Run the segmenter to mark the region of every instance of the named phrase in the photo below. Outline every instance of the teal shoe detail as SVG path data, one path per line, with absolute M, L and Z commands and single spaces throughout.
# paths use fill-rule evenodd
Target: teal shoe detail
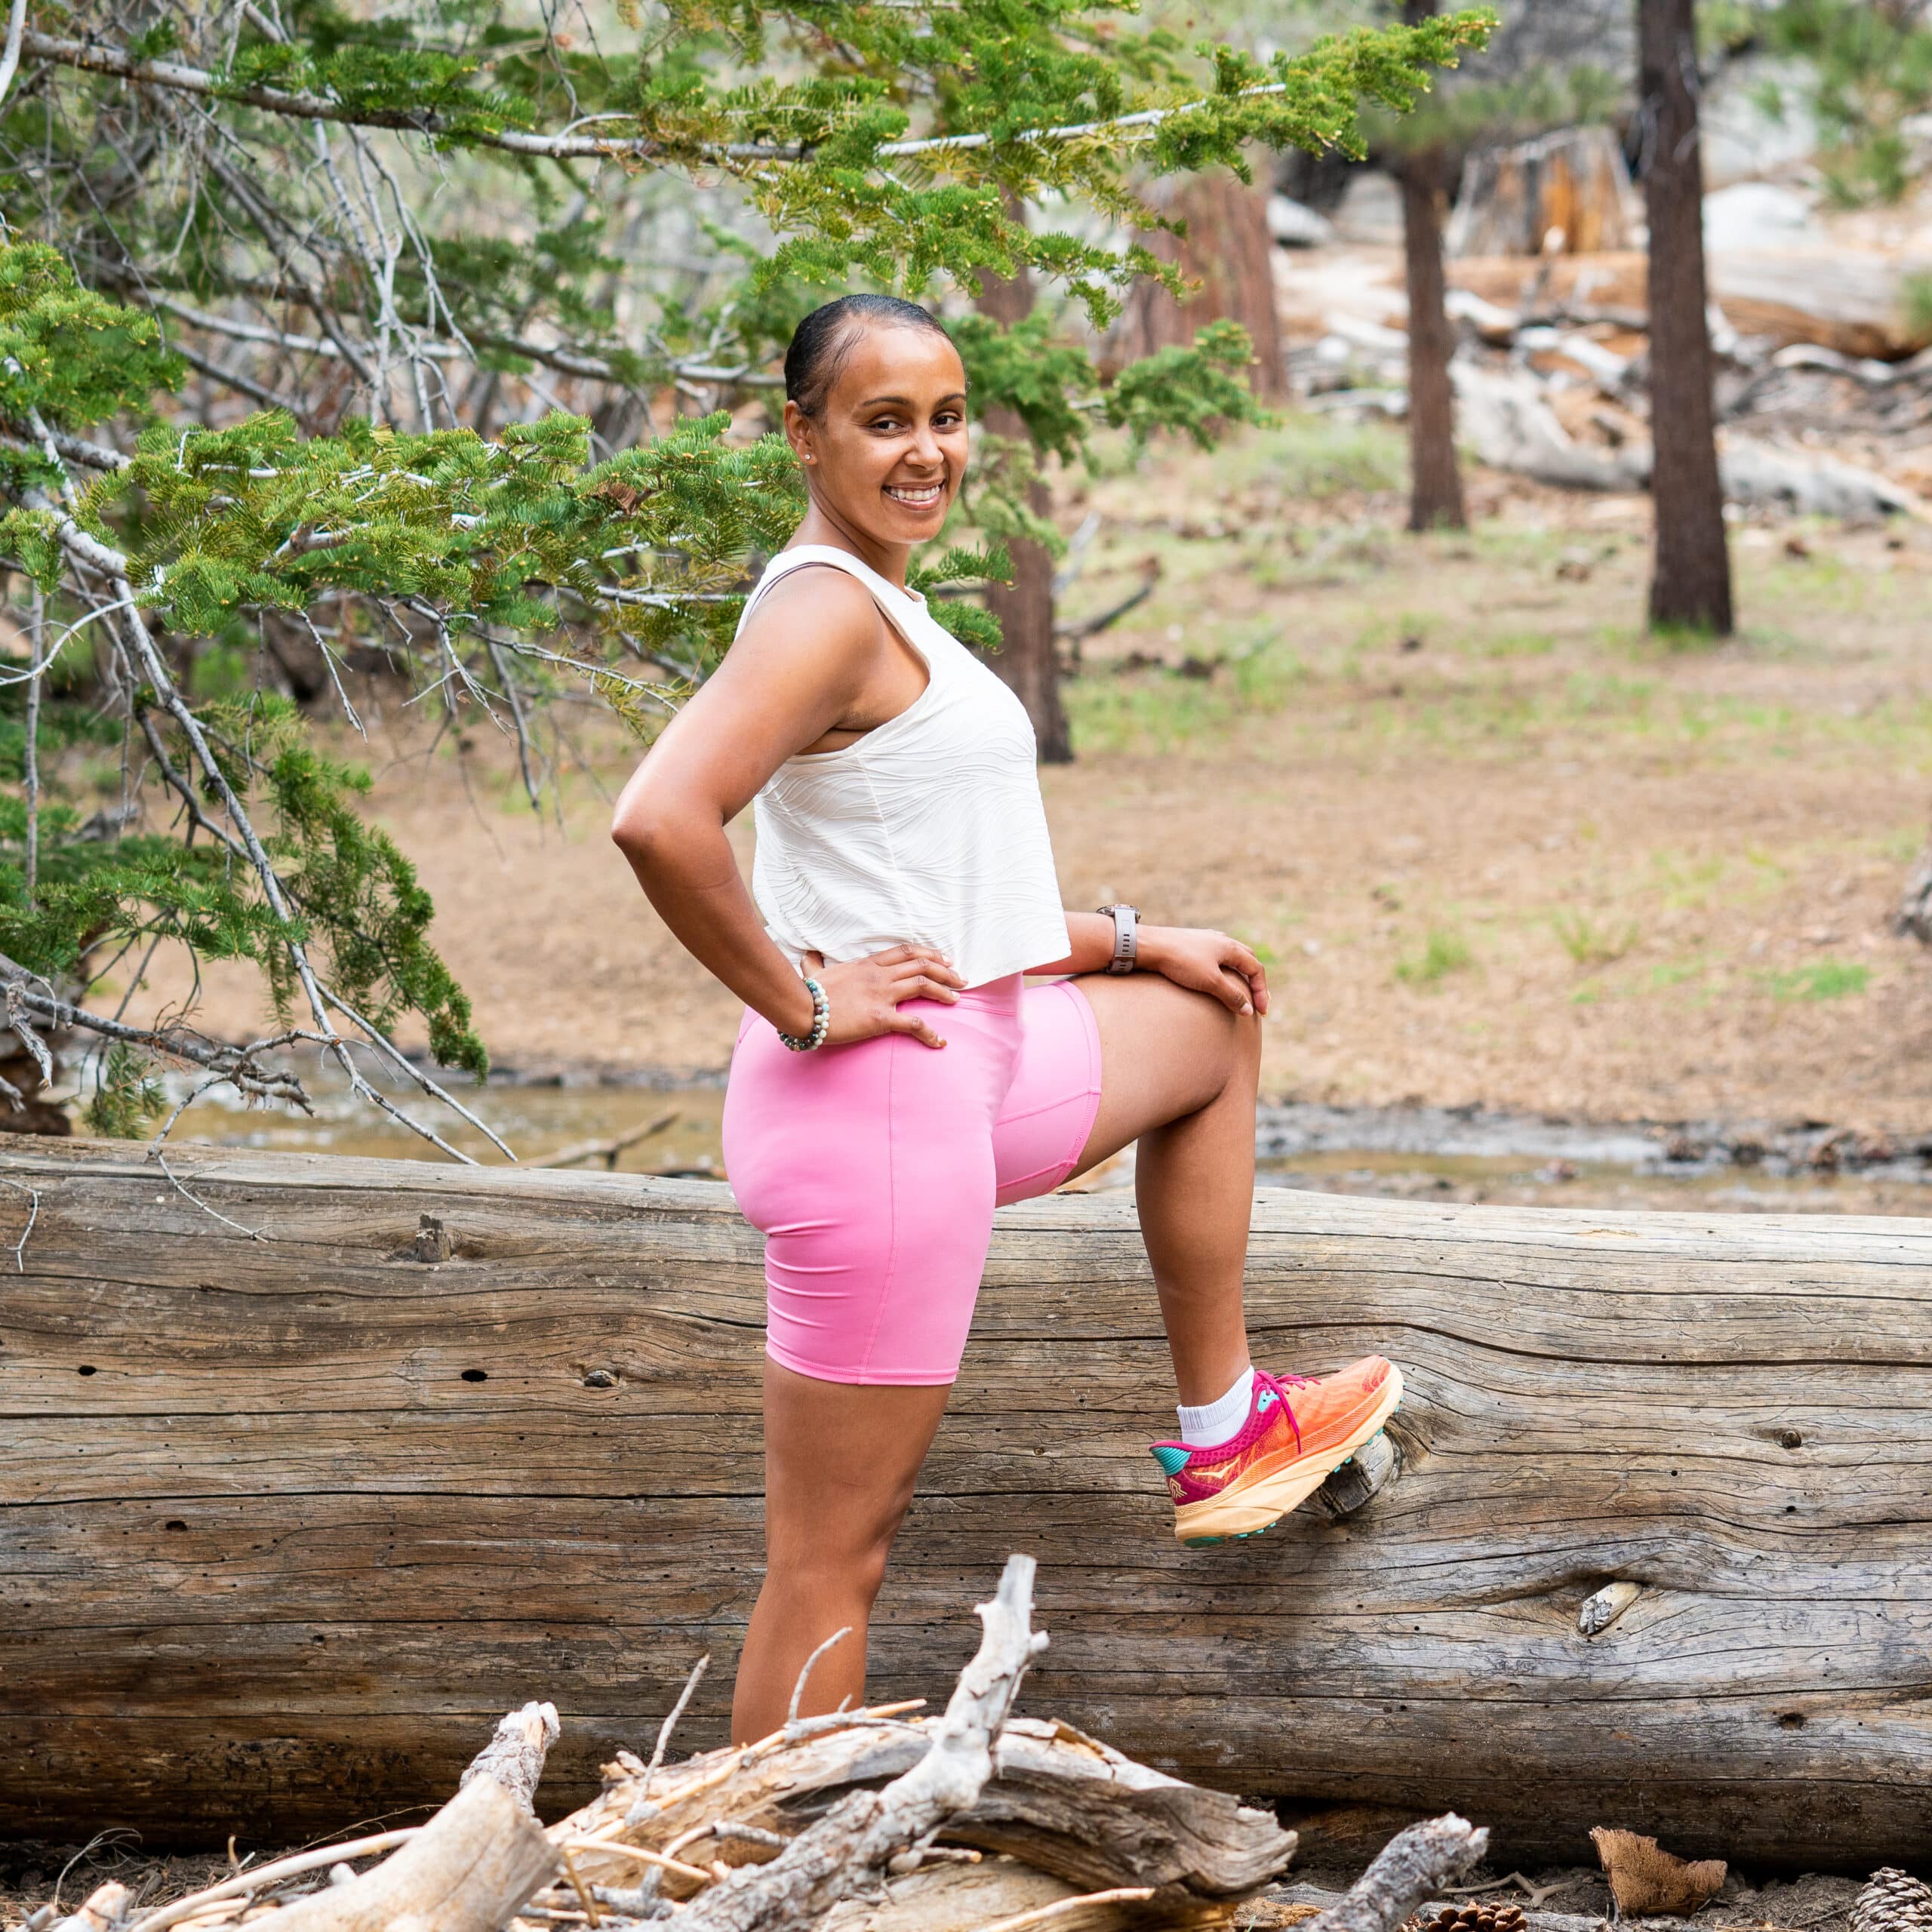
M 1171 1476 L 1177 1474 L 1189 1460 L 1191 1451 L 1184 1446 L 1168 1444 L 1152 1445 L 1151 1452 L 1166 1475 Z
M 1278 1398 L 1276 1392 L 1273 1389 L 1265 1389 L 1258 1398 L 1256 1405 L 1257 1413 L 1266 1410 L 1272 1405 Z

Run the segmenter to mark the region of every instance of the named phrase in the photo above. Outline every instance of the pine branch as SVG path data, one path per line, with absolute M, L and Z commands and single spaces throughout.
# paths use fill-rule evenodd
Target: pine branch
M 153 641 L 128 581 L 128 558 L 82 528 L 65 503 L 45 506 L 57 543 L 76 563 L 106 577 L 122 604 L 115 626 L 155 692 L 156 700 L 183 733 L 206 782 L 219 799 L 272 910 L 285 929 L 284 946 L 316 1023 L 314 1036 L 340 1065 L 355 1095 L 394 1118 L 453 1158 L 469 1165 L 475 1162 L 427 1126 L 398 1109 L 363 1077 L 349 1045 L 328 1016 L 331 1004 L 359 1027 L 368 1039 L 425 1091 L 447 1104 L 513 1160 L 512 1151 L 475 1115 L 407 1060 L 380 1030 L 348 1008 L 321 984 L 297 932 L 297 924 L 280 876 L 198 718 L 182 696 Z M 35 421 L 35 432 L 45 435 L 44 425 Z
M 122 49 L 32 32 L 25 36 L 25 51 L 38 59 L 163 89 L 192 94 L 294 118 L 410 132 L 456 144 L 548 159 L 605 158 L 731 168 L 808 162 L 820 150 L 823 143 L 668 141 L 659 135 L 608 136 L 568 131 L 543 134 L 460 120 L 433 109 L 346 103 L 325 95 L 290 91 L 238 81 L 179 61 L 140 60 Z M 866 156 L 875 162 L 964 155 L 989 150 L 1098 141 L 1118 144 L 1154 132 L 1177 118 L 1225 110 L 1233 103 L 1281 97 L 1298 90 L 1324 63 L 1327 49 L 1320 48 L 1289 63 L 1281 78 L 1109 116 L 998 133 L 983 131 L 867 143 Z M 1484 23 L 1475 14 L 1439 18 L 1432 26 L 1447 30 L 1441 44 L 1448 51 L 1479 38 Z M 637 116 L 607 115 L 595 118 L 632 120 Z

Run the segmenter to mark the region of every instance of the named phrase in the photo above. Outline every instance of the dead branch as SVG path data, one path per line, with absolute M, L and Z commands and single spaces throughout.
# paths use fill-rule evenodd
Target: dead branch
M 1145 572 L 1140 586 L 1125 598 L 1094 616 L 1079 621 L 1056 623 L 1054 634 L 1058 640 L 1078 644 L 1104 631 L 1151 597 L 1160 582 L 1161 573 L 1158 564 Z
M 276 1932 L 386 1932 L 408 1920 L 426 1932 L 495 1932 L 558 1871 L 560 1855 L 518 1793 L 492 1776 L 479 1776 L 467 1784 L 406 1844 L 373 1870 L 344 1884 L 331 1885 L 285 1908 L 274 1916 Z
M 128 1886 L 112 1880 L 101 1885 L 72 1913 L 54 1922 L 47 1932 L 109 1932 L 125 1918 L 131 1896 Z
M 1047 1645 L 1046 1636 L 1030 1626 L 1034 1559 L 1018 1554 L 1010 1557 L 995 1598 L 977 1607 L 985 1630 L 979 1651 L 964 1671 L 920 1762 L 879 1792 L 856 1792 L 841 1801 L 825 1819 L 801 1834 L 771 1864 L 743 1871 L 703 1895 L 681 1917 L 688 1932 L 757 1932 L 760 1927 L 809 1921 L 878 1878 L 894 1855 L 924 1841 L 945 1820 L 971 1807 L 994 1770 L 993 1749 L 1029 1664 Z
M 466 1767 L 460 1782 L 460 1789 L 483 1777 L 492 1780 L 522 1801 L 527 1808 L 534 1807 L 534 1795 L 549 1747 L 560 1735 L 560 1722 L 554 1703 L 532 1701 L 500 1720 L 491 1740 Z
M 1311 1922 L 1307 1932 L 1388 1932 L 1407 1918 L 1438 1887 L 1471 1869 L 1481 1860 L 1487 1847 L 1489 1832 L 1452 1813 L 1407 1828 L 1392 1838 L 1338 1903 Z
M 603 1161 L 607 1168 L 614 1171 L 617 1161 L 623 1152 L 669 1128 L 681 1118 L 681 1109 L 673 1109 L 644 1124 L 607 1139 L 574 1143 L 534 1164 L 556 1169 L 594 1160 Z

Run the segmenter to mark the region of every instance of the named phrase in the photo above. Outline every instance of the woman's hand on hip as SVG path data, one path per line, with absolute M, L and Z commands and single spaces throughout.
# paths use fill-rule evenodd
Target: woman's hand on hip
M 1269 993 L 1264 968 L 1252 950 L 1243 943 L 1216 930 L 1151 927 L 1140 929 L 1137 961 L 1143 969 L 1157 972 L 1178 985 L 1216 997 L 1237 1015 L 1265 1014 L 1269 1011 Z
M 940 1048 L 946 1044 L 921 1013 L 902 1011 L 902 1003 L 925 998 L 949 1004 L 955 1002 L 964 981 L 957 970 L 933 948 L 906 943 L 888 948 L 859 960 L 828 966 L 817 952 L 804 955 L 804 969 L 823 986 L 830 1011 L 827 1044 L 849 1043 L 894 1032 L 910 1035 L 931 1048 Z

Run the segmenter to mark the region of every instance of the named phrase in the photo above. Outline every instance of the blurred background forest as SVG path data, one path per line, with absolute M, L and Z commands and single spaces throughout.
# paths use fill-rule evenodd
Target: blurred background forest
M 1091 183 L 992 177 L 1026 232 L 1063 235 L 1120 271 L 1003 263 L 932 282 L 987 404 L 980 424 L 986 480 L 932 581 L 1033 712 L 1069 904 L 1137 902 L 1149 917 L 1241 934 L 1270 964 L 1265 1143 L 1278 1177 L 1463 1196 L 1916 1208 L 1932 1162 L 1932 935 L 1921 863 L 1932 796 L 1932 14 L 1918 0 L 1507 0 L 1411 113 L 1367 99 L 1358 140 L 1231 127 L 1214 155 L 1126 158 L 1127 204 Z M 306 718 L 315 756 L 367 771 L 367 795 L 340 793 L 392 847 L 362 845 L 263 756 L 258 779 L 300 871 L 338 873 L 359 910 L 325 926 L 346 1012 L 421 1068 L 432 1044 L 491 1085 L 460 1096 L 525 1158 L 706 1171 L 737 1013 L 652 915 L 605 838 L 608 801 L 661 699 L 700 678 L 727 635 L 745 560 L 783 540 L 785 488 L 758 440 L 774 426 L 775 356 L 792 318 L 835 287 L 878 285 L 901 244 L 813 227 L 801 253 L 768 186 L 728 167 L 628 168 L 606 153 L 551 169 L 414 133 L 446 133 L 441 97 L 358 128 L 288 115 L 265 190 L 183 72 L 315 88 L 316 53 L 382 44 L 380 5 L 329 14 L 242 6 L 224 52 L 143 17 L 15 6 L 4 107 L 9 238 L 53 242 L 79 286 L 143 321 L 117 353 L 180 358 L 160 405 L 107 398 L 83 435 L 0 398 L 11 448 L 61 457 L 65 481 L 19 458 L 1 630 L 17 767 L 42 685 L 75 721 L 20 770 L 8 958 L 21 1106 L 5 1124 L 151 1131 L 206 1085 L 183 1137 L 407 1152 L 337 1072 L 306 1075 L 313 1118 L 291 1113 L 267 1069 L 178 1050 L 275 1038 L 270 992 L 296 998 L 275 908 L 73 915 L 59 999 L 82 984 L 128 1035 L 62 1026 L 27 820 L 59 798 L 54 839 L 79 854 L 192 823 L 213 794 L 137 663 L 111 730 L 113 572 L 83 612 L 32 548 L 63 487 L 78 490 L 134 452 L 146 555 L 214 586 L 199 624 L 162 622 L 157 647 L 189 712 L 223 719 L 238 743 Z M 672 486 L 599 465 L 706 436 L 708 488 L 751 479 L 761 503 L 693 563 L 685 594 L 709 601 L 598 657 L 577 641 L 534 648 L 506 601 L 466 632 L 474 575 L 452 588 L 371 537 L 359 580 L 305 583 L 300 598 L 217 580 L 226 553 L 189 528 L 210 515 L 211 471 L 189 499 L 169 438 L 267 410 L 337 451 L 321 470 L 257 441 L 223 445 L 229 466 L 342 501 L 371 469 L 360 417 L 414 436 L 454 424 L 508 446 L 579 417 L 608 517 Z M 1171 45 L 1136 85 L 1211 86 L 1217 45 L 1251 82 L 1327 36 L 1436 10 L 1325 1 L 1154 7 L 1106 34 Z M 592 5 L 492 48 L 568 127 L 633 110 L 589 91 L 577 54 L 659 30 Z M 299 555 L 325 521 L 283 506 L 278 556 Z M 411 1084 L 395 1054 L 352 1049 L 385 1093 Z M 0 290 L 0 326 L 18 324 L 23 282 Z M 60 1054 L 43 1086 L 26 1032 Z

